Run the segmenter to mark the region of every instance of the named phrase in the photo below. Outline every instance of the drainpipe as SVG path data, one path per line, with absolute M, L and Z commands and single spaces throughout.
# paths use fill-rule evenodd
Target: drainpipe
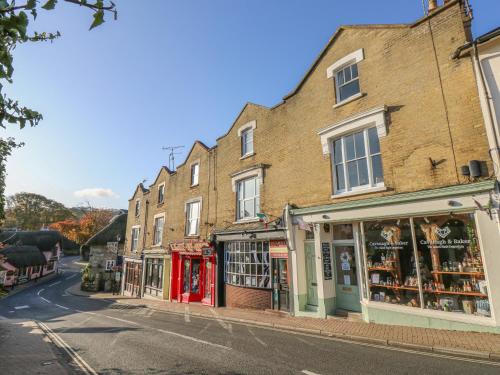
M 289 255 L 287 259 L 287 266 L 289 285 L 288 284 L 289 289 L 288 293 L 289 303 L 289 312 L 291 316 L 295 316 L 294 301 L 294 291 L 295 283 L 293 282 L 294 276 L 294 272 L 291 252 L 296 250 L 295 243 L 295 236 L 294 238 L 292 219 L 290 212 L 290 206 L 288 202 L 283 210 L 283 215 L 285 227 L 285 237 L 287 242 L 287 246 L 289 250 Z

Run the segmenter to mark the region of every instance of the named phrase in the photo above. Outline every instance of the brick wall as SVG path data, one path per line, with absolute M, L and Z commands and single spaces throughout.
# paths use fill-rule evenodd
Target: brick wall
M 227 284 L 225 285 L 226 301 L 226 306 L 229 307 L 245 308 L 262 309 L 270 309 L 272 306 L 271 301 L 272 295 L 270 290 L 259 289 L 240 287 L 235 286 Z

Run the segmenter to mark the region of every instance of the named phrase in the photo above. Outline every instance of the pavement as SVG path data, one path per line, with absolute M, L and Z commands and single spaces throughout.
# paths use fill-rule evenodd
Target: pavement
M 120 374 L 299 374 L 314 375 L 337 374 L 349 375 L 368 374 L 422 374 L 487 375 L 500 374 L 500 363 L 486 358 L 468 358 L 461 355 L 385 345 L 382 341 L 355 341 L 347 337 L 328 336 L 324 334 L 331 323 L 339 327 L 353 327 L 345 320 L 323 320 L 283 317 L 275 314 L 235 309 L 215 309 L 202 306 L 167 303 L 156 301 L 116 298 L 111 295 L 99 294 L 91 297 L 73 294 L 79 282 L 79 267 L 66 257 L 64 273 L 55 280 L 22 291 L 0 302 L 0 333 L 1 340 L 0 353 L 0 374 L 41 374 L 41 363 L 50 362 L 55 371 L 49 373 Z M 311 320 L 324 325 L 323 331 L 310 331 L 305 322 Z M 268 325 L 256 325 L 256 312 L 260 320 Z M 35 354 L 33 360 L 20 354 Z M 479 334 L 481 339 L 490 335 Z M 14 348 L 13 342 L 21 343 Z M 303 323 L 292 325 L 291 321 Z M 366 327 L 370 324 L 357 323 Z

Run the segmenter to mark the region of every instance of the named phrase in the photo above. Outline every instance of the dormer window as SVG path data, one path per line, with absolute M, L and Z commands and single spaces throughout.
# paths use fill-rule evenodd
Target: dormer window
M 197 186 L 199 183 L 199 163 L 196 163 L 191 165 L 191 186 Z
M 165 184 L 162 184 L 158 186 L 158 204 L 160 204 L 164 202 L 164 196 L 165 188 Z

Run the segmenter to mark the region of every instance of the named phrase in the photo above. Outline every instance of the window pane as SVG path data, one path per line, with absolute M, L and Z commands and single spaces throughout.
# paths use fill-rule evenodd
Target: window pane
M 357 166 L 357 162 L 355 160 L 354 162 L 350 162 L 347 164 L 347 168 L 349 185 L 351 187 L 355 187 L 359 185 L 358 178 Z
M 255 179 L 249 179 L 244 181 L 245 186 L 244 189 L 244 197 L 247 198 L 251 198 L 255 196 Z
M 348 67 L 344 69 L 345 81 L 345 82 L 349 82 L 352 78 L 351 74 L 351 70 L 350 67 Z
M 351 135 L 344 138 L 344 142 L 346 153 L 346 160 L 351 160 L 355 159 L 354 137 L 354 136 L 355 135 Z
M 368 159 L 364 158 L 357 161 L 358 165 L 359 185 L 365 185 L 369 184 L 368 170 L 367 165 L 367 160 Z
M 255 217 L 254 204 L 254 200 L 252 199 L 248 200 L 245 200 L 244 203 L 244 217 Z
M 344 74 L 342 70 L 337 73 L 337 83 L 338 85 L 342 85 L 344 82 Z
M 359 84 L 359 80 L 357 79 L 339 88 L 340 100 L 341 101 L 342 101 L 360 92 Z
M 364 136 L 364 132 L 361 132 L 354 134 L 355 142 L 355 146 L 356 158 L 364 157 L 366 152 L 365 149 Z
M 338 164 L 342 162 L 342 140 L 340 139 L 336 139 L 338 140 L 335 140 L 333 145 L 334 149 L 334 163 L 337 164 Z
M 351 64 L 351 69 L 352 77 L 353 79 L 358 77 L 358 71 L 357 64 L 353 64 L 352 66 Z
M 260 198 L 258 195 L 255 199 L 255 216 L 258 213 L 260 213 Z
M 374 155 L 376 156 L 372 156 L 372 165 L 373 179 L 374 183 L 381 183 L 384 181 L 383 176 L 382 165 L 381 156 L 379 155 Z
M 337 190 L 341 190 L 345 189 L 344 167 L 342 163 L 341 164 L 336 166 L 335 167 L 335 178 Z
M 370 128 L 368 131 L 369 142 L 370 154 L 373 154 L 380 153 L 380 149 L 379 140 L 376 128 Z

